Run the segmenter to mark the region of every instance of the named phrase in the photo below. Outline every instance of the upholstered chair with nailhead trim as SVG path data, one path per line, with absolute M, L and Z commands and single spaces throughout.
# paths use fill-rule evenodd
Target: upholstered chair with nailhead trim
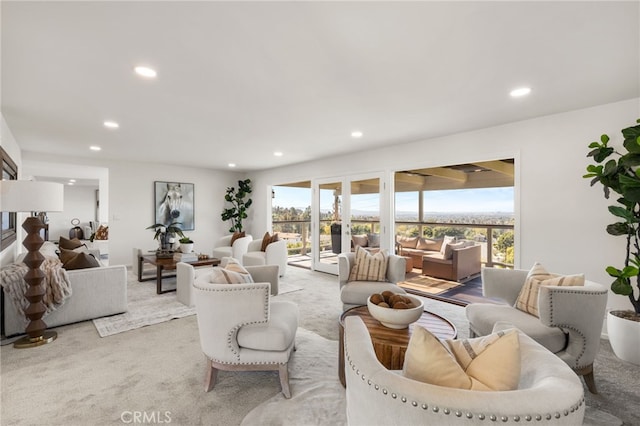
M 483 295 L 506 303 L 473 303 L 466 306 L 466 313 L 472 336 L 483 336 L 491 333 L 497 323 L 518 328 L 530 337 L 566 362 L 576 373 L 583 376 L 590 393 L 597 393 L 593 369 L 593 364 L 599 347 L 607 301 L 608 291 L 603 285 L 586 280 L 584 286 L 540 286 L 538 305 L 539 318 L 515 308 L 515 303 L 528 275 L 529 270 L 513 269 L 482 268 Z
M 350 426 L 415 425 L 514 425 L 518 424 L 547 425 L 582 425 L 585 411 L 584 390 L 579 378 L 564 362 L 525 334 L 519 331 L 519 343 L 521 359 L 521 373 L 517 390 L 506 391 L 478 391 L 438 386 L 406 378 L 401 371 L 387 370 L 377 359 L 368 330 L 360 317 L 353 316 L 345 318 L 345 366 L 347 421 Z
M 288 363 L 294 349 L 299 313 L 297 305 L 293 302 L 272 300 L 270 296 L 270 282 L 261 282 L 237 284 L 220 284 L 211 282 L 212 272 L 198 276 L 195 280 L 193 297 L 196 308 L 201 347 L 206 359 L 205 391 L 209 391 L 214 387 L 218 370 L 237 371 L 262 371 L 273 370 L 278 371 L 283 395 L 289 399 L 291 395 L 288 376 Z M 252 268 L 251 275 L 257 278 L 260 268 L 265 268 L 277 275 L 277 268 L 266 266 L 257 266 Z

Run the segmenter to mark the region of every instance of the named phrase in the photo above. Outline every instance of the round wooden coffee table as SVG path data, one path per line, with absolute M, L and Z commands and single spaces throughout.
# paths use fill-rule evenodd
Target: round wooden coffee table
M 417 324 L 427 329 L 440 339 L 455 339 L 457 335 L 456 327 L 448 320 L 436 314 L 425 311 L 419 319 L 404 329 L 393 329 L 386 327 L 370 315 L 367 306 L 359 306 L 347 310 L 340 316 L 339 325 L 339 377 L 342 385 L 346 387 L 344 372 L 344 319 L 349 316 L 357 316 L 361 317 L 369 332 L 377 358 L 388 370 L 401 370 L 403 366 L 405 353 L 414 327 Z

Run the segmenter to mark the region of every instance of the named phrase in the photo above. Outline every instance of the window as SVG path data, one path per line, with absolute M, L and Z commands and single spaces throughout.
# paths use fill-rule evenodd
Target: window
M 1 236 L 0 247 L 1 252 L 16 240 L 16 213 L 6 212 L 2 211 L 0 219 Z M 17 166 L 2 147 L 0 147 L 0 158 L 2 165 L 2 180 L 17 180 Z

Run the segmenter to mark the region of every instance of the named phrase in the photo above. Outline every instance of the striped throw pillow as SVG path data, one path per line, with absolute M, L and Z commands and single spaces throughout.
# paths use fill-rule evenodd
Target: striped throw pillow
M 388 256 L 386 250 L 381 250 L 373 255 L 363 248 L 357 245 L 356 249 L 355 264 L 352 268 L 349 277 L 349 281 L 386 281 L 386 275 L 388 260 Z
M 539 286 L 584 286 L 585 279 L 584 274 L 580 274 L 563 276 L 548 273 L 544 267 L 540 263 L 536 262 L 530 271 L 515 303 L 515 307 L 520 310 L 535 316 L 539 317 L 538 304 Z
M 210 278 L 210 282 L 216 284 L 235 284 L 252 283 L 254 282 L 251 276 L 248 272 L 236 259 L 228 257 L 223 259 L 221 263 L 225 267 L 214 267 Z

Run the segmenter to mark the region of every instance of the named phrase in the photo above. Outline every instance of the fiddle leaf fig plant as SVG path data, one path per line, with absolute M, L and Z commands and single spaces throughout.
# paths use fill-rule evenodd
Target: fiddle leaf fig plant
M 596 164 L 587 165 L 587 173 L 582 177 L 591 179 L 591 186 L 602 184 L 605 198 L 609 199 L 613 192 L 619 196 L 615 201 L 619 204 L 608 206 L 609 212 L 618 220 L 606 227 L 607 233 L 613 236 L 626 236 L 626 250 L 624 260 L 621 267 L 609 266 L 605 270 L 614 280 L 611 285 L 611 289 L 614 293 L 628 297 L 634 309 L 636 317 L 640 316 L 640 124 L 622 130 L 624 151 L 619 152 L 609 145 L 610 137 L 605 134 L 601 136 L 600 141 L 589 144 L 590 151 L 587 156 L 592 157 Z
M 229 232 L 242 232 L 243 228 L 242 221 L 248 217 L 247 210 L 252 204 L 252 198 L 245 199 L 252 191 L 250 178 L 238 181 L 238 188 L 228 187 L 225 196 L 225 201 L 232 204 L 232 206 L 224 209 L 221 215 L 222 221 L 231 221 L 231 227 L 229 228 Z

